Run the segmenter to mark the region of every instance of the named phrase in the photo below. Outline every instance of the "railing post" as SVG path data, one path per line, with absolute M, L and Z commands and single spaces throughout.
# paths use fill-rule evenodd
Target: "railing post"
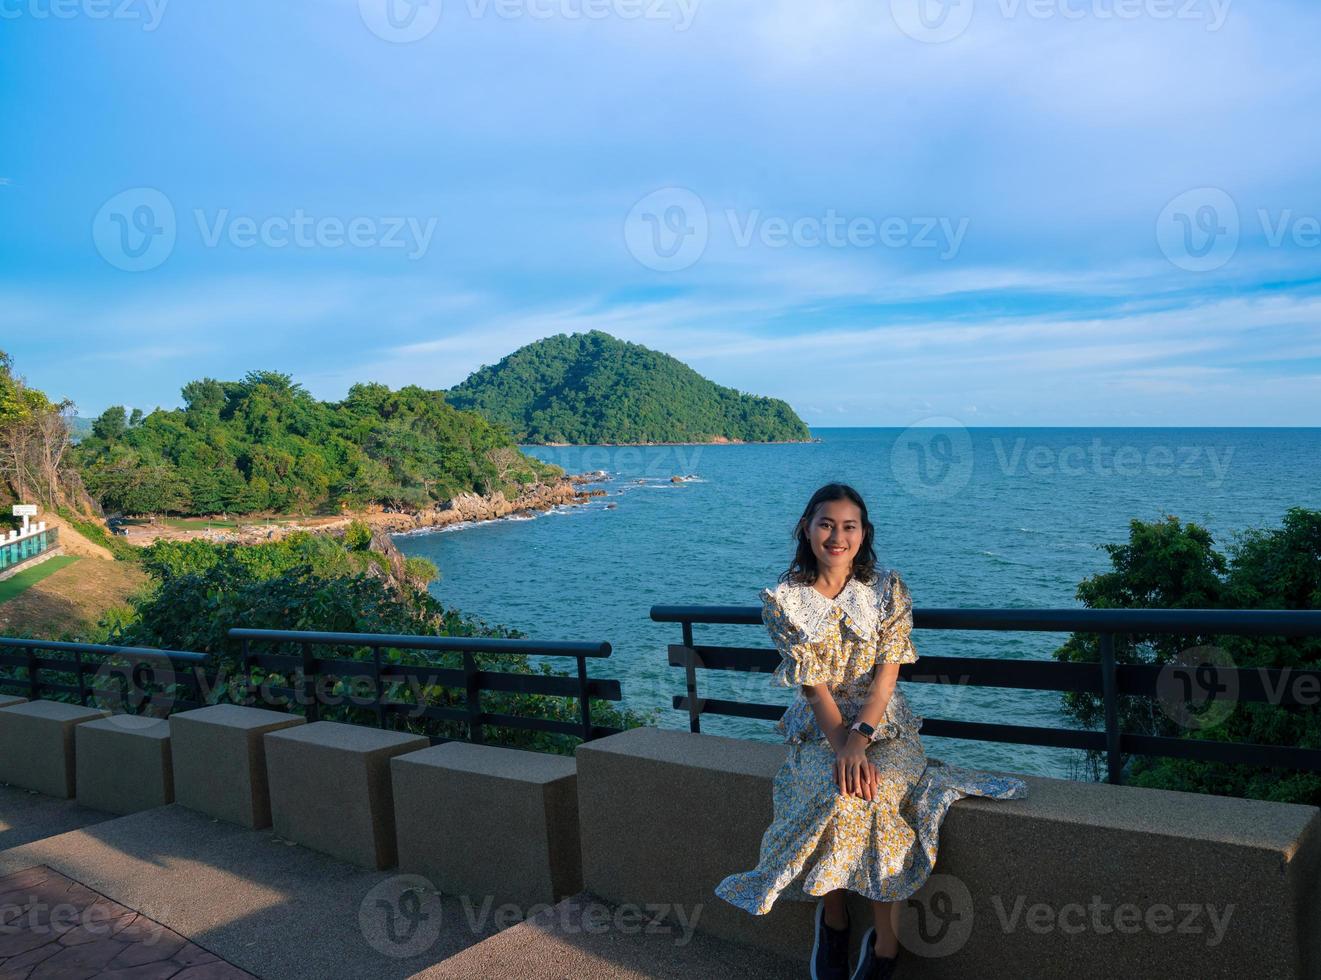
M 143 714 L 143 710 L 146 706 L 149 699 L 147 689 L 147 664 L 143 661 L 136 661 L 128 674 L 128 697 L 130 704 L 137 698 L 137 703 L 134 710 L 128 713 Z
M 375 709 L 378 727 L 385 728 L 384 693 L 381 683 L 381 652 L 379 646 L 372 646 L 372 650 L 375 673 L 374 681 L 375 699 Z
M 480 698 L 480 686 L 475 658 L 472 652 L 465 650 L 463 654 L 467 713 L 469 718 L 469 739 L 475 743 L 483 743 L 482 724 L 480 718 L 481 713 Z
M 250 641 L 244 637 L 241 641 L 241 670 L 244 682 L 244 694 L 242 704 L 251 704 L 254 700 L 252 692 L 253 685 Z
M 319 705 L 317 697 L 317 687 L 318 675 L 317 660 L 312 651 L 312 644 L 305 641 L 302 645 L 302 670 L 303 674 L 302 689 L 305 705 L 305 715 L 309 723 L 319 720 Z
M 1122 780 L 1122 770 L 1119 746 L 1120 737 L 1118 715 L 1114 633 L 1103 633 L 1099 636 L 1103 691 L 1108 781 L 1112 784 L 1120 784 Z
M 700 733 L 700 710 L 697 697 L 697 679 L 695 667 L 695 654 L 693 650 L 693 631 L 691 621 L 685 620 L 682 624 L 683 643 L 685 647 L 685 668 L 690 730 L 695 733 Z
M 33 647 L 26 648 L 29 684 L 29 701 L 35 701 L 39 700 L 39 688 L 37 655 Z
M 583 741 L 591 740 L 591 732 L 590 701 L 588 687 L 588 679 L 586 667 L 586 657 L 580 653 L 577 657 L 579 693 L 582 733 Z
M 85 680 L 83 654 L 80 649 L 75 652 L 75 658 L 78 690 L 79 694 L 79 705 L 87 705 L 87 692 Z

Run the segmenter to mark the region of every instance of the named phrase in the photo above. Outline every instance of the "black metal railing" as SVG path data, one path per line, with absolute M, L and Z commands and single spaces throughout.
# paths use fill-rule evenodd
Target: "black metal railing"
M 1120 783 L 1125 753 L 1316 771 L 1321 771 L 1321 749 L 1171 737 L 1121 731 L 1119 723 L 1119 696 L 1161 697 L 1163 685 L 1174 684 L 1176 689 L 1215 691 L 1234 683 L 1237 700 L 1289 706 L 1316 705 L 1315 691 L 1321 690 L 1321 670 L 1298 668 L 1242 668 L 1207 665 L 1116 664 L 1115 637 L 1133 634 L 1321 636 L 1321 611 L 1113 609 L 913 609 L 913 629 L 1072 632 L 1098 635 L 1100 660 L 1096 662 L 1066 662 L 921 655 L 916 663 L 901 665 L 899 679 L 916 683 L 956 684 L 1045 691 L 1091 693 L 1103 699 L 1104 731 L 991 723 L 924 717 L 923 734 L 947 737 L 1105 752 L 1109 782 Z M 772 720 L 782 716 L 786 706 L 699 697 L 697 669 L 770 673 L 782 660 L 776 649 L 696 645 L 693 638 L 694 624 L 763 624 L 759 607 L 657 605 L 649 612 L 652 621 L 681 623 L 683 643 L 668 646 L 668 663 L 685 669 L 686 695 L 673 697 L 673 708 L 688 712 L 691 731 L 699 732 L 701 714 Z
M 228 636 L 242 643 L 242 670 L 250 677 L 254 667 L 292 679 L 291 685 L 265 688 L 281 698 L 288 711 L 301 704 L 309 721 L 320 719 L 326 697 L 321 692 L 327 683 L 366 681 L 364 694 L 344 696 L 353 705 L 374 712 L 376 725 L 384 729 L 401 716 L 466 724 L 470 742 L 483 742 L 486 725 L 576 736 L 586 741 L 617 733 L 622 729 L 594 724 L 591 714 L 591 700 L 621 701 L 620 681 L 587 676 L 587 658 L 608 658 L 613 650 L 608 642 L 542 641 L 479 637 L 417 636 L 234 628 Z M 480 698 L 483 692 L 501 692 L 577 699 L 577 721 L 484 711 Z M 570 657 L 576 661 L 576 677 L 479 670 L 476 654 Z M 400 685 L 416 690 L 436 686 L 464 691 L 461 706 L 426 704 L 397 697 Z M 461 654 L 462 667 L 445 667 L 432 664 L 388 662 L 383 653 L 390 650 L 451 653 Z M 356 659 L 322 655 L 317 648 L 363 648 L 366 658 Z M 294 645 L 296 654 L 253 651 L 255 642 Z M 432 735 L 433 743 L 452 739 Z
M 610 657 L 613 648 L 606 642 L 542 641 L 495 638 L 313 632 L 235 628 L 228 635 L 242 644 L 238 669 L 228 676 L 221 660 L 203 653 L 22 638 L 0 637 L 0 692 L 33 700 L 53 697 L 112 710 L 165 718 L 174 711 L 202 707 L 222 699 L 290 711 L 301 709 L 310 722 L 320 719 L 328 706 L 345 704 L 369 711 L 378 727 L 397 726 L 399 717 L 463 723 L 472 742 L 484 742 L 486 726 L 546 732 L 589 740 L 617 733 L 622 729 L 593 723 L 592 700 L 621 701 L 620 681 L 587 676 L 587 659 Z M 482 709 L 483 691 L 574 699 L 577 703 L 575 720 L 506 714 Z M 477 654 L 570 657 L 577 662 L 574 676 L 479 670 Z M 438 686 L 463 691 L 460 705 L 434 704 L 397 697 L 400 685 L 415 691 Z M 462 666 L 395 662 L 386 658 L 387 651 L 458 653 Z M 293 644 L 299 653 L 256 652 L 253 643 Z M 365 659 L 322 655 L 325 647 L 366 650 Z M 329 696 L 327 688 L 348 684 L 350 694 Z M 289 683 L 270 684 L 270 674 Z M 433 743 L 452 739 L 430 734 Z M 255 679 L 255 667 L 269 676 Z M 340 712 L 344 720 L 360 720 Z
M 0 637 L 0 692 L 35 700 L 54 694 L 74 696 L 79 704 L 99 706 L 110 710 L 164 717 L 174 710 L 200 707 L 206 705 L 213 676 L 208 670 L 209 657 L 204 653 L 34 639 Z M 179 696 L 182 688 L 187 696 Z

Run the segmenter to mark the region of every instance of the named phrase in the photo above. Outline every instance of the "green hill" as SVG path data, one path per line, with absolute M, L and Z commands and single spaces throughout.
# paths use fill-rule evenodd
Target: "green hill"
M 121 406 L 104 411 L 75 450 L 84 485 L 108 512 L 193 514 L 330 511 L 373 504 L 415 509 L 467 492 L 516 494 L 520 486 L 563 474 L 563 470 L 521 454 L 507 433 L 478 415 L 453 408 L 441 393 L 410 386 L 394 391 L 381 384 L 355 384 L 342 402 L 319 402 L 286 374 L 254 371 L 239 382 L 193 381 L 182 389 L 185 408 L 127 415 Z
M 783 400 L 746 394 L 711 382 L 674 357 L 594 330 L 586 334 L 556 335 L 519 348 L 492 366 L 484 366 L 445 394 L 451 405 L 480 413 L 494 423 L 507 427 L 521 444 L 617 444 L 736 441 L 744 442 L 809 441 L 810 429 Z

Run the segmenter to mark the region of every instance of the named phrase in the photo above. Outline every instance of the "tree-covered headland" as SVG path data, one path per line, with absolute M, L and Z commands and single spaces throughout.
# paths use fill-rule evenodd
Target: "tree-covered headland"
M 560 468 L 521 454 L 506 430 L 473 413 L 453 408 L 441 392 L 410 386 L 394 391 L 382 384 L 355 384 L 341 402 L 320 402 L 286 374 L 258 370 L 233 383 L 206 378 L 183 386 L 183 408 L 130 414 L 118 405 L 102 413 L 75 451 L 88 490 L 107 512 L 134 514 L 302 513 L 347 511 L 375 504 L 396 509 L 421 509 L 464 493 L 516 495 L 523 486 L 564 475 Z

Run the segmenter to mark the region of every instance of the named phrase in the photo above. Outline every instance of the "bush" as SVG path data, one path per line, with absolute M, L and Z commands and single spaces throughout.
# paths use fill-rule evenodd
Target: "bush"
M 406 582 L 400 590 L 384 579 L 364 573 L 364 563 L 385 558 L 374 551 L 354 552 L 334 538 L 294 534 L 281 541 L 248 546 L 203 542 L 159 542 L 146 549 L 143 562 L 157 583 L 149 593 L 135 599 L 132 619 L 107 626 L 110 643 L 207 652 L 231 679 L 240 675 L 241 645 L 227 636 L 231 627 L 416 635 L 526 637 L 521 633 L 466 618 L 457 610 L 444 608 L 422 587 Z M 579 715 L 576 699 L 484 690 L 481 705 L 487 712 L 576 722 Z M 579 738 L 553 733 L 486 727 L 489 742 L 570 755 Z M 566 677 L 546 663 L 534 666 L 525 655 L 478 654 L 474 656 L 479 670 Z M 385 662 L 462 668 L 463 654 L 390 649 L 381 651 Z M 591 706 L 595 724 L 623 728 L 656 723 L 655 714 L 646 716 L 594 699 Z M 448 738 L 467 738 L 466 722 L 398 717 L 401 729 Z M 464 690 L 431 685 L 420 692 L 426 705 L 464 707 Z M 345 705 L 322 710 L 324 719 L 375 723 L 372 709 Z M 373 654 L 368 648 L 338 648 L 332 653 L 336 658 L 368 660 Z M 227 685 L 214 694 L 226 701 L 240 693 Z M 299 644 L 280 649 L 268 644 L 272 653 L 299 653 Z M 403 689 L 390 697 L 410 702 L 414 694 Z M 276 674 L 274 683 L 288 687 L 292 678 Z
M 1128 544 L 1104 544 L 1114 569 L 1081 582 L 1076 593 L 1088 608 L 1261 609 L 1321 609 L 1321 511 L 1290 508 L 1278 529 L 1246 531 L 1221 555 L 1206 529 L 1171 516 L 1152 524 L 1132 520 Z M 1321 714 L 1315 706 L 1284 707 L 1265 703 L 1239 703 L 1217 723 L 1186 731 L 1154 706 L 1150 698 L 1120 696 L 1120 730 L 1160 736 L 1321 748 Z M 1298 771 L 1140 756 L 1132 758 L 1128 781 L 1136 785 L 1321 806 L 1321 774 Z M 1191 647 L 1209 645 L 1221 648 L 1239 668 L 1321 667 L 1321 637 L 1292 638 L 1269 636 L 1135 634 L 1115 638 L 1116 663 L 1168 665 Z M 1088 694 L 1066 694 L 1064 708 L 1086 728 L 1102 722 L 1103 706 L 1099 696 Z M 1055 654 L 1057 659 L 1075 662 L 1098 662 L 1098 637 L 1093 634 L 1074 634 Z M 1103 754 L 1087 754 L 1093 777 L 1099 777 Z

